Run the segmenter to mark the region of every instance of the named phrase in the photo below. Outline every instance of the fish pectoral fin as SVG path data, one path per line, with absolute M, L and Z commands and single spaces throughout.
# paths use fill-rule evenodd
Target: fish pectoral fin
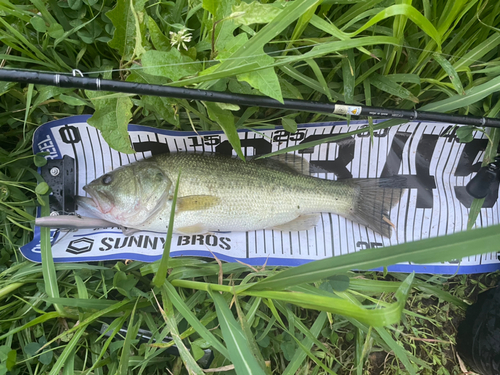
M 190 211 L 203 210 L 208 209 L 215 206 L 220 202 L 220 198 L 215 196 L 207 195 L 191 195 L 193 196 L 177 197 L 177 203 L 176 207 L 178 212 L 183 211 Z
M 175 228 L 174 232 L 176 233 L 189 235 L 194 234 L 203 234 L 208 232 L 208 228 L 203 224 L 199 223 L 194 225 L 184 227 L 176 228 Z
M 302 231 L 311 229 L 316 226 L 320 218 L 320 214 L 304 214 L 289 222 L 270 228 L 269 229 L 280 231 Z

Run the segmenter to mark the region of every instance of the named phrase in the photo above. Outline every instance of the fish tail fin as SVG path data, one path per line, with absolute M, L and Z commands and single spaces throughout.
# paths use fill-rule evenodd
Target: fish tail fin
M 350 182 L 358 187 L 358 192 L 352 210 L 348 216 L 349 219 L 366 226 L 385 237 L 391 237 L 392 229 L 396 229 L 389 216 L 389 212 L 394 206 L 398 204 L 405 190 L 404 187 L 405 178 L 382 178 L 380 179 L 352 179 Z

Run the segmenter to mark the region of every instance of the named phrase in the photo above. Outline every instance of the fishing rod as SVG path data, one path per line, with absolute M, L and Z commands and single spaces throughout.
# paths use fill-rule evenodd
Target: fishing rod
M 66 88 L 83 89 L 95 91 L 105 91 L 156 96 L 173 98 L 225 103 L 247 106 L 254 106 L 329 114 L 365 116 L 388 118 L 401 118 L 411 120 L 447 122 L 453 124 L 500 128 L 500 119 L 461 115 L 453 115 L 435 112 L 383 108 L 379 107 L 363 106 L 341 103 L 330 103 L 293 99 L 284 99 L 283 103 L 269 97 L 263 96 L 240 94 L 149 84 L 118 81 L 84 77 L 80 71 L 73 69 L 73 75 L 54 73 L 45 73 L 5 69 L 0 69 L 0 81 L 5 81 L 32 84 L 38 84 Z M 81 76 L 75 76 L 78 72 Z

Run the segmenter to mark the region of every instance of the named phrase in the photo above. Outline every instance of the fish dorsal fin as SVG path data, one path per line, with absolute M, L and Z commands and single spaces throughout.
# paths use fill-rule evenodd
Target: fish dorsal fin
M 283 170 L 284 167 L 288 167 L 288 170 L 301 174 L 310 175 L 310 166 L 309 162 L 302 157 L 292 154 L 279 154 L 281 155 L 270 156 L 272 157 L 261 159 L 252 159 L 253 162 L 258 163 L 267 167 L 278 170 Z
M 316 226 L 320 218 L 320 214 L 304 214 L 289 222 L 270 228 L 271 229 L 279 231 L 302 231 L 311 229 Z
M 220 198 L 215 196 L 207 195 L 191 195 L 193 196 L 177 197 L 177 203 L 176 207 L 178 212 L 183 211 L 190 211 L 203 210 L 208 209 L 215 206 L 220 203 Z

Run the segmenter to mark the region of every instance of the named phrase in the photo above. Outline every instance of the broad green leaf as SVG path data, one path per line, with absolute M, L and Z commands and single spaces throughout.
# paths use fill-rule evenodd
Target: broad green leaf
M 401 262 L 424 263 L 429 263 L 452 260 L 487 252 L 497 248 L 497 244 L 500 240 L 500 224 L 470 231 L 461 232 L 450 235 L 427 239 L 388 247 L 364 250 L 358 252 L 313 262 L 294 268 L 288 269 L 254 284 L 248 288 L 245 292 L 260 290 L 280 290 L 296 285 L 312 282 L 354 269 L 368 270 L 373 268 L 387 266 Z
M 37 342 L 31 342 L 24 346 L 24 352 L 27 354 L 28 358 L 36 356 L 38 351 L 41 347 L 42 345 Z
M 146 109 L 153 112 L 171 124 L 177 127 L 180 125 L 178 111 L 176 107 L 178 104 L 178 100 L 172 98 L 144 95 L 141 98 L 143 104 Z M 127 81 L 134 82 L 154 84 L 166 84 L 168 80 L 157 76 L 153 76 L 146 74 L 141 70 L 132 70 L 130 75 L 127 77 Z
M 273 64 L 274 59 L 266 54 L 263 54 L 254 60 L 263 68 L 248 73 L 244 73 L 237 76 L 238 80 L 246 82 L 261 92 L 261 93 L 279 101 L 279 102 L 283 103 L 283 99 L 278 77 L 274 69 L 270 67 L 265 67 Z
M 167 52 L 150 50 L 143 54 L 142 59 L 143 68 L 145 73 L 150 75 L 166 77 L 174 81 L 180 80 L 183 77 L 196 75 L 199 71 L 201 67 L 200 63 L 193 60 L 189 57 L 180 53 L 176 48 L 172 48 Z
M 113 281 L 113 285 L 120 293 L 126 297 L 131 298 L 131 294 L 130 293 L 132 289 L 137 283 L 138 281 L 133 274 L 127 274 L 122 271 L 118 271 L 115 275 Z
M 221 109 L 217 104 L 218 103 L 205 102 L 210 119 L 218 123 L 223 130 L 227 137 L 231 145 L 239 157 L 243 160 L 245 160 L 241 147 L 240 139 L 234 124 L 234 115 L 230 111 Z
M 334 291 L 341 292 L 342 292 L 348 289 L 350 284 L 350 278 L 346 275 L 334 275 L 333 277 L 329 278 L 329 283 Z
M 284 117 L 283 119 L 282 117 L 282 125 L 284 129 L 290 133 L 296 133 L 297 131 L 297 124 L 295 120 L 291 118 L 288 118 Z
M 235 319 L 224 298 L 217 292 L 209 290 L 210 296 L 212 297 L 216 309 L 224 340 L 228 349 L 231 360 L 235 367 L 236 374 L 241 375 L 264 375 L 265 373 L 260 366 L 256 359 L 253 355 L 241 327 Z
M 248 3 L 242 2 L 236 6 L 232 6 L 232 12 L 231 16 L 237 24 L 252 25 L 250 24 L 266 23 L 266 24 L 270 22 L 282 11 L 282 7 L 277 6 L 278 3 L 267 4 L 263 4 L 256 1 Z
M 45 182 L 42 182 L 36 186 L 35 191 L 36 193 L 42 195 L 46 194 L 49 190 L 50 189 L 49 185 Z
M 112 40 L 108 42 L 109 46 L 118 50 L 123 59 L 130 60 L 135 56 L 140 57 L 145 51 L 142 45 L 142 37 L 140 29 L 139 18 L 138 13 L 143 11 L 146 0 L 118 0 L 116 6 L 112 10 L 107 12 L 106 15 L 112 22 L 115 28 L 115 31 Z
M 86 90 L 86 94 L 94 105 L 95 111 L 93 115 L 87 122 L 92 126 L 100 130 L 102 135 L 110 147 L 120 152 L 129 153 L 134 153 L 130 141 L 128 133 L 128 126 L 132 117 L 131 109 L 133 104 L 128 96 L 110 97 L 104 92 L 95 92 Z
M 248 36 L 242 33 L 230 38 L 224 43 L 222 48 L 218 48 L 217 52 L 218 52 L 217 56 L 218 60 L 222 61 L 230 56 L 243 45 L 248 41 Z M 216 69 L 216 65 L 208 68 L 204 70 L 199 74 L 205 75 L 210 73 Z
M 473 133 L 475 129 L 473 126 L 461 126 L 457 128 L 456 133 L 457 137 L 459 138 L 460 142 L 467 143 L 472 141 L 473 139 Z
M 42 17 L 36 16 L 32 18 L 31 17 L 30 22 L 35 30 L 39 32 L 44 33 L 47 31 L 47 27 Z
M 164 35 L 152 17 L 147 17 L 147 23 L 150 37 L 153 44 L 156 50 L 161 51 L 168 51 L 171 46 L 170 39 Z
M 54 353 L 51 351 L 44 351 L 39 357 L 39 362 L 46 365 L 49 365 L 52 361 Z
M 50 37 L 56 39 L 62 37 L 64 33 L 64 30 L 62 26 L 61 25 L 57 23 L 53 23 L 52 25 L 51 23 L 47 31 Z
M 218 1 L 216 0 L 203 0 L 202 3 L 202 8 L 208 11 L 213 15 L 216 15 L 217 8 L 218 4 Z

